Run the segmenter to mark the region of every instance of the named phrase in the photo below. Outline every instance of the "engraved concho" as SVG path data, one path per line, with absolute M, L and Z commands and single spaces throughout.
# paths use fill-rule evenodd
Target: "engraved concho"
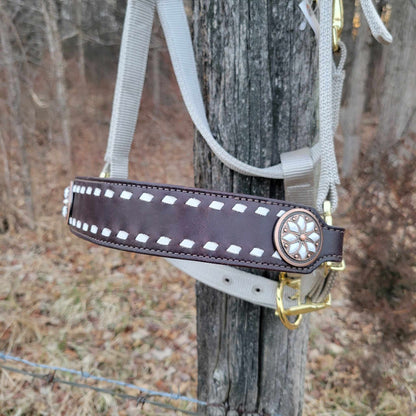
M 304 209 L 293 209 L 285 213 L 278 221 L 274 230 L 274 242 L 278 252 L 283 260 L 285 260 L 288 264 L 296 266 L 306 266 L 314 262 L 318 257 L 322 248 L 322 229 L 320 224 L 316 217 L 308 211 Z

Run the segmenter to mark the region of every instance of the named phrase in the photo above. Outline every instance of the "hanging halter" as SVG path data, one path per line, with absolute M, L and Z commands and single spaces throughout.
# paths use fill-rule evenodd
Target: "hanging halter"
M 324 308 L 330 304 L 329 292 L 333 283 L 333 271 L 341 268 L 343 229 L 332 226 L 332 213 L 337 205 L 336 186 L 339 182 L 333 139 L 338 120 L 346 55 L 345 46 L 338 39 L 335 46 L 341 51 L 338 67 L 334 64 L 332 55 L 333 33 L 332 0 L 320 0 L 319 45 L 319 142 L 311 147 L 281 154 L 281 164 L 263 168 L 253 167 L 233 157 L 214 139 L 207 120 L 198 80 L 190 33 L 182 0 L 129 0 L 126 12 L 112 115 L 104 168 L 99 178 L 77 178 L 66 191 L 64 212 L 71 230 L 77 236 L 101 245 L 129 251 L 166 257 L 168 261 L 194 278 L 214 288 L 258 305 L 275 309 L 286 327 L 294 330 L 300 323 L 302 314 Z M 137 119 L 144 80 L 155 8 L 158 12 L 180 89 L 187 109 L 196 127 L 216 156 L 229 168 L 245 175 L 284 180 L 286 201 L 182 187 L 128 181 L 128 160 Z M 370 0 L 361 0 L 362 6 L 374 36 L 386 42 L 392 39 L 377 14 Z M 280 278 L 277 282 L 230 267 L 239 266 L 280 271 Z M 320 161 L 318 193 L 315 199 L 314 170 Z M 294 323 L 288 319 L 291 315 L 299 316 Z M 323 213 L 324 221 L 318 213 Z

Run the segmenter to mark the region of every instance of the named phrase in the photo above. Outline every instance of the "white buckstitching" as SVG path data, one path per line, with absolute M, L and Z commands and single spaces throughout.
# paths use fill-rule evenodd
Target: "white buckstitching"
M 216 210 L 221 210 L 223 208 L 224 204 L 223 202 L 215 201 L 213 201 L 209 206 L 209 208 Z
M 90 185 L 88 188 L 87 186 L 86 193 L 86 194 L 91 195 L 92 193 L 92 188 Z
M 131 199 L 132 195 L 133 195 L 132 192 L 126 191 L 125 190 L 120 194 L 120 198 L 127 200 Z
M 272 256 L 274 258 L 281 260 L 281 258 L 277 251 L 275 251 Z
M 237 212 L 244 213 L 247 208 L 247 206 L 243 204 L 238 203 L 233 206 L 232 210 Z
M 120 230 L 117 235 L 116 237 L 119 239 L 124 240 L 126 240 L 128 238 L 129 234 L 128 232 L 121 230 Z
M 226 251 L 233 254 L 237 254 L 237 256 L 240 252 L 242 248 L 240 246 L 234 245 L 230 245 L 227 249 Z
M 193 240 L 185 239 L 179 244 L 179 245 L 185 248 L 192 248 L 194 246 L 195 242 Z
M 148 235 L 141 233 L 140 233 L 136 236 L 135 240 L 142 243 L 146 243 L 148 241 L 149 237 Z
M 84 223 L 82 227 L 83 232 L 84 231 L 88 231 L 89 225 L 86 223 Z
M 189 198 L 186 202 L 185 204 L 192 207 L 198 207 L 200 205 L 201 201 L 195 198 Z
M 86 188 L 85 186 L 82 186 L 80 190 L 80 192 L 81 194 L 85 194 Z
M 104 194 L 104 197 L 111 198 L 113 198 L 114 194 L 114 191 L 113 191 L 109 189 L 107 189 Z
M 96 225 L 92 225 L 90 228 L 90 232 L 93 234 L 96 234 L 98 230 L 98 227 Z
M 147 202 L 151 202 L 154 197 L 153 195 L 145 192 L 138 198 L 141 200 Z
M 208 241 L 203 247 L 205 249 L 210 251 L 214 251 L 218 248 L 218 244 L 215 242 Z
M 171 205 L 175 204 L 176 200 L 177 200 L 177 198 L 169 195 L 167 195 L 162 199 L 162 203 L 168 204 Z
M 264 252 L 265 251 L 259 248 L 253 248 L 249 254 L 252 256 L 258 257 L 262 257 L 262 256 Z
M 157 245 L 158 244 L 166 246 L 170 244 L 171 239 L 165 236 L 161 236 L 157 241 Z
M 103 236 L 108 237 L 111 235 L 111 230 L 107 228 L 104 228 L 101 233 Z
M 277 215 L 279 217 L 280 217 L 287 211 L 283 210 L 280 210 Z
M 82 225 L 81 221 L 79 220 L 77 220 L 76 225 L 76 227 L 80 229 Z
M 94 196 L 98 196 L 97 197 L 101 195 L 101 189 L 99 188 L 95 188 L 94 191 Z
M 263 216 L 267 216 L 267 214 L 268 214 L 270 210 L 264 207 L 258 207 L 255 212 L 257 214 Z

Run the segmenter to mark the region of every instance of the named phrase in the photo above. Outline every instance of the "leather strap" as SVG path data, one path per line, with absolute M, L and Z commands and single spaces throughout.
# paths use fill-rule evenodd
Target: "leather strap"
M 244 195 L 217 192 L 191 188 L 146 183 L 124 180 L 93 178 L 76 178 L 72 187 L 68 218 L 71 231 L 76 235 L 94 243 L 118 249 L 173 258 L 279 271 L 302 273 L 310 273 L 322 263 L 328 261 L 339 262 L 342 258 L 343 229 L 326 225 L 314 209 L 281 201 Z

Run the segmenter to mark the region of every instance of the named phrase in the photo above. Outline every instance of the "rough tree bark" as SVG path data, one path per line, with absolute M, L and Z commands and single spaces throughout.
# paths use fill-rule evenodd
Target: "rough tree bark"
M 63 136 L 63 140 L 66 150 L 68 169 L 71 169 L 71 146 L 70 119 L 65 79 L 65 63 L 63 55 L 62 46 L 57 22 L 58 14 L 54 0 L 42 0 L 42 12 L 44 19 L 49 51 L 52 63 L 55 78 L 57 107 L 61 123 L 61 131 Z
M 354 56 L 348 69 L 349 74 L 348 79 L 348 87 L 344 91 L 343 107 L 340 116 L 340 123 L 344 139 L 344 146 L 342 166 L 342 177 L 352 177 L 359 160 L 361 139 L 359 132 L 366 99 L 366 88 L 370 55 L 370 48 L 371 36 L 369 31 L 366 27 L 360 26 L 355 42 L 350 42 L 350 48 L 348 54 Z M 352 37 L 350 32 L 345 37 Z M 364 17 L 361 13 L 361 21 Z
M 82 24 L 82 0 L 75 0 L 74 6 L 75 8 L 75 23 L 77 30 L 77 38 L 78 60 L 78 65 L 80 76 L 80 81 L 84 87 L 86 84 L 85 62 L 84 43 L 84 36 Z
M 250 2 L 233 0 L 194 0 L 194 44 L 210 124 L 219 142 L 232 154 L 241 160 L 257 166 L 268 166 L 279 163 L 279 153 L 311 145 L 316 129 L 315 116 L 317 100 L 315 90 L 316 66 L 315 41 L 311 30 L 299 31 L 302 17 L 296 1 L 267 0 Z M 302 414 L 305 365 L 308 336 L 308 319 L 295 331 L 286 330 L 272 310 L 267 310 L 218 292 L 201 284 L 197 284 L 198 398 L 220 405 L 199 409 L 202 415 L 272 415 L 293 416 Z M 195 181 L 198 186 L 271 197 L 284 198 L 282 182 L 242 176 L 228 169 L 217 160 L 198 135 L 195 140 Z
M 381 99 L 379 126 L 377 134 L 377 140 L 379 145 L 385 148 L 393 144 L 407 133 L 412 123 L 412 119 L 415 119 L 416 107 L 415 93 L 416 87 L 416 56 L 415 52 L 416 44 L 416 8 L 414 2 L 407 0 L 397 0 L 392 6 L 392 12 L 390 22 L 390 27 L 394 43 L 383 50 L 383 61 L 385 65 L 385 71 L 381 91 L 383 91 Z
M 27 213 L 27 223 L 30 228 L 36 229 L 35 214 L 32 192 L 30 165 L 27 155 L 27 140 L 22 112 L 21 101 L 21 86 L 19 76 L 19 72 L 15 62 L 15 57 L 13 52 L 12 41 L 10 34 L 10 26 L 6 23 L 9 19 L 4 17 L 2 8 L 0 6 L 0 14 L 3 18 L 0 24 L 0 37 L 1 51 L 4 65 L 5 77 L 7 89 L 7 100 L 10 111 L 10 122 L 12 133 L 15 137 L 18 143 L 21 162 L 20 171 L 24 197 Z

